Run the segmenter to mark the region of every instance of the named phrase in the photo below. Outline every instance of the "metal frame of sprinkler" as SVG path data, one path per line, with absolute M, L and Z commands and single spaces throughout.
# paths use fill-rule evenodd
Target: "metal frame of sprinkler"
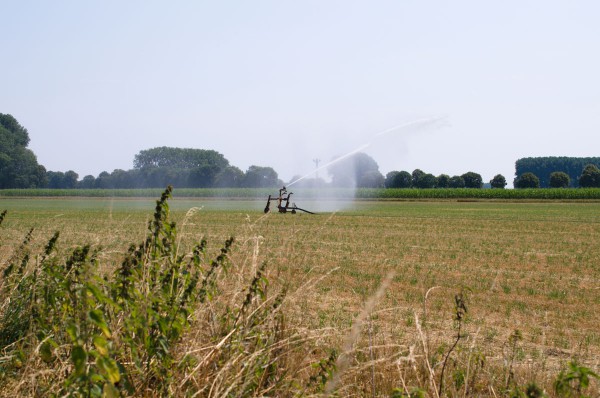
M 288 192 L 285 186 L 279 190 L 279 195 L 276 197 L 272 197 L 272 195 L 269 195 L 266 206 L 265 205 L 264 213 L 268 213 L 270 211 L 270 207 L 271 201 L 277 201 L 277 206 L 279 213 L 289 213 L 296 214 L 297 211 L 300 211 L 311 214 L 316 214 L 312 212 L 298 207 L 297 207 L 295 203 L 290 203 L 290 198 L 293 192 Z

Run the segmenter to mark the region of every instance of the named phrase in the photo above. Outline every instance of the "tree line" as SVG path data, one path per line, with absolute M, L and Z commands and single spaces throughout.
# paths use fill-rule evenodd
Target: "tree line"
M 525 157 L 517 160 L 515 164 L 516 176 L 515 183 L 515 187 L 551 188 L 574 187 L 599 187 L 600 180 L 598 180 L 597 171 L 600 166 L 600 157 Z
M 160 147 L 142 150 L 135 156 L 132 170 L 115 169 L 111 172 L 103 171 L 96 177 L 88 174 L 81 179 L 75 171 L 49 171 L 37 162 L 35 154 L 27 148 L 30 139 L 27 131 L 12 115 L 0 113 L 0 189 L 19 188 L 91 189 L 96 188 L 162 188 L 168 185 L 184 188 L 230 188 L 243 187 L 271 188 L 285 185 L 272 167 L 252 165 L 245 172 L 233 165 L 221 154 L 213 150 L 184 148 Z M 298 181 L 298 186 L 314 187 L 401 188 L 481 188 L 485 185 L 480 174 L 470 171 L 460 175 L 441 174 L 436 176 L 416 168 L 411 174 L 407 171 L 392 171 L 383 176 L 375 159 L 364 153 L 357 153 L 339 160 L 332 160 L 326 170 L 330 178 L 330 183 L 319 177 L 295 176 L 291 181 Z M 600 158 L 546 157 L 517 159 L 514 188 L 577 187 L 600 187 Z M 489 183 L 490 188 L 505 188 L 507 182 L 505 177 L 498 173 Z
M 80 180 L 79 174 L 72 170 L 66 171 L 47 171 L 45 167 L 38 164 L 35 154 L 27 147 L 30 141 L 28 132 L 12 115 L 0 113 L 0 189 L 17 188 L 55 188 L 64 189 L 87 188 L 163 188 L 168 185 L 197 188 L 208 187 L 277 187 L 283 184 L 273 168 L 253 165 L 244 172 L 231 164 L 222 154 L 212 150 L 160 147 L 140 151 L 134 158 L 134 168 L 130 170 L 115 169 L 111 173 L 104 171 L 97 176 L 87 175 Z
M 86 175 L 79 182 L 77 173 L 70 171 L 65 173 L 59 172 L 48 172 L 48 188 L 68 189 L 72 188 L 91 189 L 159 188 L 170 185 L 182 188 L 210 188 L 217 187 L 221 188 L 244 187 L 258 188 L 267 187 L 276 187 L 284 185 L 273 168 L 253 165 L 244 172 L 240 169 L 227 163 L 220 167 L 214 164 L 205 164 L 188 168 L 173 166 L 159 166 L 139 167 L 129 170 L 116 169 L 109 173 L 105 171 L 100 173 L 97 177 Z M 151 151 L 161 151 L 166 149 L 173 154 L 200 150 L 161 147 L 148 150 Z
M 430 173 L 426 173 L 420 169 L 416 169 L 411 173 L 404 171 L 392 171 L 387 174 L 385 180 L 385 188 L 419 188 L 423 189 L 440 188 L 483 188 L 484 184 L 481 175 L 475 172 L 470 171 L 460 175 L 450 176 L 446 174 L 442 174 L 435 176 Z M 495 188 L 504 188 L 506 185 L 506 178 L 499 174 L 490 181 L 490 185 Z

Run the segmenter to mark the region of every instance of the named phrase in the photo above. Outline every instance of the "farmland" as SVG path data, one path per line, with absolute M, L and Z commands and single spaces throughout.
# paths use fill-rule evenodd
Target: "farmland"
M 443 382 L 445 393 L 452 396 L 506 396 L 533 381 L 553 397 L 553 384 L 561 370 L 574 361 L 597 372 L 600 368 L 599 294 L 600 266 L 600 202 L 541 202 L 379 201 L 301 202 L 302 208 L 322 210 L 318 215 L 262 214 L 263 201 L 178 198 L 170 201 L 171 218 L 177 222 L 181 247 L 191 252 L 194 243 L 206 237 L 210 255 L 215 256 L 228 236 L 236 237 L 229 256 L 231 269 L 221 276 L 219 289 L 225 301 L 214 300 L 209 312 L 199 309 L 176 351 L 175 362 L 181 364 L 191 355 L 199 358 L 219 341 L 210 329 L 207 314 L 218 315 L 224 306 L 238 306 L 258 268 L 269 282 L 263 292 L 267 299 L 286 291 L 280 311 L 285 315 L 286 354 L 278 354 L 286 377 L 301 383 L 282 383 L 300 396 L 337 390 L 342 396 L 390 395 L 395 387 L 404 394 L 418 388 L 432 397 Z M 2 238 L 0 259 L 4 265 L 32 227 L 31 253 L 41 253 L 53 233 L 59 230 L 58 256 L 67 256 L 77 245 L 90 244 L 98 250 L 97 259 L 100 274 L 111 274 L 127 254 L 129 244 L 143 241 L 154 207 L 154 200 L 119 198 L 6 198 L 0 199 L 0 210 L 9 210 L 0 230 Z M 187 372 L 175 376 L 173 393 L 182 394 L 185 388 L 201 390 L 206 383 L 232 385 L 231 379 L 218 379 L 208 371 Z M 3 393 L 29 395 L 27 377 L 16 373 L 1 376 L 10 381 Z M 465 298 L 465 313 L 457 320 L 457 297 Z M 8 370 L 9 355 L 4 352 L 1 367 Z M 462 324 L 456 348 L 451 348 L 457 337 L 457 323 Z M 598 392 L 598 385 L 592 380 L 590 390 Z M 41 371 L 31 362 L 29 372 Z M 445 364 L 445 380 L 440 381 Z

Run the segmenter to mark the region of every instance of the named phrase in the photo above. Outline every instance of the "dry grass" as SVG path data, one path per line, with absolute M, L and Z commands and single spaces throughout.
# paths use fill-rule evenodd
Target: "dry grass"
M 244 390 L 247 362 L 266 353 L 282 383 L 296 395 L 322 395 L 325 385 L 311 379 L 319 374 L 318 362 L 325 364 L 333 348 L 339 353 L 337 370 L 327 378 L 340 396 L 388 396 L 394 388 L 407 392 L 416 386 L 426 390 L 427 396 L 435 397 L 442 360 L 457 334 L 454 323 L 454 295 L 464 288 L 469 288 L 465 334 L 450 357 L 444 394 L 451 396 L 507 396 L 506 387 L 534 382 L 552 396 L 552 383 L 568 361 L 575 360 L 596 371 L 600 368 L 600 290 L 600 245 L 600 203 L 485 203 L 429 202 L 359 203 L 344 212 L 315 215 L 262 215 L 259 205 L 239 202 L 239 209 L 219 210 L 211 203 L 173 201 L 174 218 L 185 226 L 179 231 L 182 242 L 190 244 L 203 236 L 216 245 L 230 235 L 238 242 L 230 258 L 234 267 L 220 285 L 221 299 L 197 310 L 193 326 L 180 348 L 180 361 L 190 361 L 170 390 L 174 395 L 225 396 Z M 151 202 L 121 201 L 62 201 L 34 200 L 19 201 L 1 200 L 0 206 L 10 211 L 3 224 L 0 259 L 3 263 L 31 226 L 35 228 L 34 245 L 41 248 L 56 229 L 61 231 L 61 249 L 65 252 L 77 244 L 89 242 L 102 247 L 100 264 L 117 264 L 130 242 L 141 241 L 152 207 Z M 251 278 L 263 262 L 269 282 L 267 300 L 254 310 L 271 305 L 281 290 L 288 289 L 282 306 L 264 319 L 264 330 L 278 334 L 252 351 L 230 352 L 236 332 L 219 330 L 223 309 L 239 306 Z M 517 329 L 523 338 L 511 345 L 510 338 Z M 264 395 L 281 396 L 284 390 L 261 391 Z M 205 204 L 204 208 L 186 216 L 187 209 Z M 591 387 L 598 395 L 598 384 Z

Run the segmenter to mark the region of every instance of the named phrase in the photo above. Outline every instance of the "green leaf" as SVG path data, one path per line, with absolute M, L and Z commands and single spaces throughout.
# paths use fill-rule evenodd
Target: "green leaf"
M 102 397 L 109 398 L 116 398 L 120 396 L 118 389 L 111 383 L 105 383 L 103 387 Z
M 78 376 L 84 375 L 86 366 L 87 358 L 87 354 L 82 346 L 76 345 L 78 346 L 74 346 L 71 352 L 71 358 L 73 362 L 75 369 L 75 374 Z
M 104 321 L 104 316 L 101 310 L 95 309 L 97 310 L 91 310 L 89 313 L 89 317 L 94 324 L 98 327 L 107 338 L 111 338 L 111 333 L 105 320 Z
M 102 393 L 102 391 L 99 385 L 95 384 L 90 387 L 88 396 L 91 397 L 101 397 Z
M 77 342 L 78 338 L 78 330 L 76 326 L 72 323 L 66 327 L 66 331 L 69 336 L 70 337 L 72 342 Z
M 51 343 L 47 341 L 45 341 L 40 347 L 39 353 L 41 358 L 44 362 L 48 363 L 52 362 L 54 358 L 53 356 Z
M 96 362 L 99 368 L 106 374 L 109 381 L 113 384 L 118 383 L 121 378 L 119 369 L 117 365 L 116 361 L 110 358 L 100 357 Z
M 107 340 L 103 337 L 99 335 L 97 335 L 93 337 L 93 343 L 96 348 L 98 352 L 101 356 L 107 357 L 109 352 Z
M 98 286 L 92 283 L 87 283 L 86 285 L 86 289 L 91 293 L 98 302 L 98 303 L 111 305 L 112 306 L 116 308 L 119 308 L 118 304 L 114 302 L 111 298 L 104 294 Z

